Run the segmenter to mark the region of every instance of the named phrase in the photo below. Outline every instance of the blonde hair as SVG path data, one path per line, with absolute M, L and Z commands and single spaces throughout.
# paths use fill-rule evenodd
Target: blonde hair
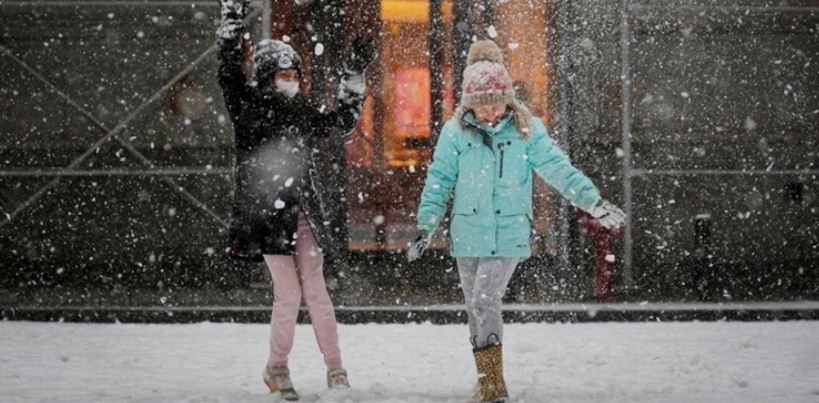
M 521 138 L 527 139 L 530 134 L 533 116 L 526 106 L 518 100 L 516 99 L 506 106 L 512 110 L 516 128 Z M 471 110 L 460 104 L 455 111 L 454 116 L 462 128 L 464 127 L 464 117 L 466 113 Z

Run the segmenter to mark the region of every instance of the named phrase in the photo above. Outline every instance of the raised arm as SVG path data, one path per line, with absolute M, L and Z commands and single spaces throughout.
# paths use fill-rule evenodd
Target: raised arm
M 251 94 L 243 68 L 242 36 L 245 30 L 242 20 L 247 12 L 248 0 L 221 0 L 221 22 L 217 32 L 218 58 L 219 56 L 218 81 L 221 86 L 226 105 L 233 119 L 235 119 L 240 115 L 244 105 L 250 100 Z

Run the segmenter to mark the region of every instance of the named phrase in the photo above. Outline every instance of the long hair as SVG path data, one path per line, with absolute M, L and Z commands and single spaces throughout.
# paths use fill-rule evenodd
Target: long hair
M 527 139 L 531 131 L 532 115 L 528 109 L 523 103 L 516 99 L 513 102 L 507 105 L 513 114 L 516 128 L 520 137 L 524 139 Z M 459 105 L 454 112 L 454 116 L 462 127 L 464 127 L 464 116 L 470 109 L 465 108 L 463 105 Z

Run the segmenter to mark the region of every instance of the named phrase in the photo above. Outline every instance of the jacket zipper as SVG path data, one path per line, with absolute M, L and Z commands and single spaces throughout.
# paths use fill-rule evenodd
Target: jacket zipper
M 504 155 L 504 151 L 503 149 L 504 143 L 500 142 L 502 143 L 498 143 L 498 148 L 500 151 L 500 161 L 499 178 L 503 178 Z

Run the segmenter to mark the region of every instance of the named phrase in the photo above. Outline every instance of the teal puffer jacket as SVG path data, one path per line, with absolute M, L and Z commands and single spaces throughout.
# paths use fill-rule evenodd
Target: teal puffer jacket
M 511 115 L 507 114 L 494 128 L 478 123 L 472 114 L 468 112 L 464 117 L 464 127 L 454 118 L 447 122 L 440 133 L 428 172 L 417 214 L 417 227 L 430 232 L 435 231 L 446 211 L 448 201 L 454 191 L 454 201 L 450 226 L 450 239 L 451 255 L 457 257 L 527 257 L 531 255 L 530 242 L 532 222 L 532 170 L 575 205 L 588 211 L 600 200 L 599 191 L 583 173 L 573 166 L 567 156 L 552 142 L 542 121 L 536 118 L 532 119 L 529 136 L 525 139 L 520 136 Z

